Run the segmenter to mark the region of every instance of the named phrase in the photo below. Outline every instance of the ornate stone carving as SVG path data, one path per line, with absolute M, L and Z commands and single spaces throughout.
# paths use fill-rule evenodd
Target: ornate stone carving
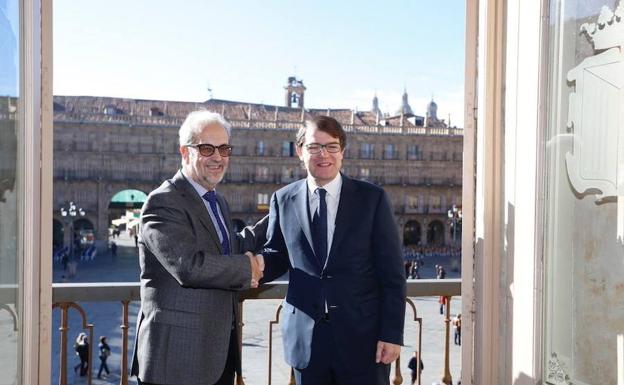
M 604 202 L 606 198 L 619 200 L 617 238 L 621 243 L 624 238 L 624 213 L 621 202 L 624 197 L 624 111 L 621 107 L 624 103 L 624 19 L 624 7 L 621 3 L 614 12 L 607 5 L 603 7 L 596 23 L 584 23 L 579 29 L 586 34 L 592 43 L 596 54 L 583 60 L 580 64 L 568 72 L 567 79 L 574 87 L 574 91 L 569 94 L 568 128 L 574 138 L 573 153 L 566 153 L 566 166 L 570 182 L 575 190 L 580 193 L 594 193 L 597 203 Z
M 570 378 L 566 372 L 566 367 L 564 363 L 560 361 L 556 353 L 553 352 L 548 362 L 548 367 L 547 382 L 551 384 L 560 385 L 571 385 Z

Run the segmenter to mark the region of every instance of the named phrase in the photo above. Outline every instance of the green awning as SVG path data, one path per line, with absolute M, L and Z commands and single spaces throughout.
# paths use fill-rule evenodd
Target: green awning
M 143 192 L 139 190 L 130 189 L 128 190 L 124 190 L 114 195 L 111 200 L 111 203 L 142 203 L 146 201 L 147 195 Z

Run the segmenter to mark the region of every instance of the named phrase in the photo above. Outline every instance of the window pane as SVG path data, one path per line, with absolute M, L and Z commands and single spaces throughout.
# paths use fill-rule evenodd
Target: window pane
M 623 41 L 621 16 L 613 15 L 617 2 L 610 0 L 592 1 L 591 0 L 551 1 L 549 45 L 547 106 L 548 110 L 545 142 L 545 210 L 544 259 L 546 268 L 545 317 L 544 382 L 550 384 L 617 384 L 617 366 L 624 358 L 618 355 L 618 335 L 624 334 L 624 263 L 624 184 L 622 180 L 624 169 L 624 119 L 621 110 L 624 97 L 624 58 L 620 49 Z
M 20 139 L 19 108 L 19 70 L 20 66 L 19 47 L 19 0 L 0 1 L 0 181 L 0 353 L 0 383 L 7 384 L 19 383 L 18 375 L 19 361 L 18 356 L 21 337 L 19 326 L 20 315 L 16 306 L 17 300 L 17 286 L 20 282 L 18 275 L 18 258 L 20 235 L 18 231 L 20 207 L 22 204 L 20 171 L 18 167 L 17 150 Z

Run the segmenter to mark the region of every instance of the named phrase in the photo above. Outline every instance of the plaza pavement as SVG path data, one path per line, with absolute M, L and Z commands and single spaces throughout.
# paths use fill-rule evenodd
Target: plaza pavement
M 120 378 L 121 330 L 121 303 L 80 303 L 87 313 L 89 322 L 94 324 L 94 341 L 92 349 L 93 363 L 93 384 L 99 385 L 111 383 L 119 384 Z M 274 317 L 281 300 L 254 300 L 245 302 L 243 309 L 243 377 L 247 385 L 268 385 L 268 345 L 269 323 Z M 133 239 L 123 236 L 115 240 L 119 247 L 117 257 L 113 257 L 109 254 L 99 254 L 94 260 L 80 262 L 77 269 L 77 275 L 65 282 L 136 282 L 139 278 L 139 271 L 137 254 Z M 422 320 L 422 358 L 424 365 L 422 376 L 422 384 L 430 385 L 440 381 L 443 372 L 444 358 L 444 339 L 445 327 L 443 317 L 439 312 L 437 297 L 420 297 L 412 299 Z M 404 384 L 409 384 L 410 374 L 407 364 L 417 343 L 418 328 L 410 307 L 406 310 L 405 345 L 402 350 L 400 366 Z M 283 362 L 280 327 L 276 324 L 273 328 L 273 345 L 272 384 L 287 385 L 291 369 Z M 79 361 L 73 350 L 73 343 L 76 336 L 82 331 L 78 312 L 70 310 L 68 348 L 68 384 L 87 384 L 86 378 L 74 374 L 73 367 Z M 51 385 L 58 383 L 59 368 L 60 334 L 57 330 L 60 324 L 60 312 L 55 310 L 53 316 L 52 365 Z M 106 335 L 113 354 L 107 359 L 111 375 L 101 380 L 96 378 L 99 363 L 97 341 L 100 335 Z M 460 347 L 453 344 L 453 330 L 450 334 L 450 365 L 453 384 L 458 382 L 460 374 Z M 422 278 L 435 278 L 433 265 L 440 262 L 447 267 L 447 278 L 457 277 L 458 273 L 451 272 L 446 261 L 440 259 L 428 261 L 421 271 Z M 129 355 L 130 362 L 134 342 L 136 315 L 139 308 L 139 302 L 130 304 Z M 64 273 L 61 263 L 54 263 L 54 282 L 62 282 Z M 451 302 L 451 315 L 454 316 L 461 308 L 461 298 L 454 298 Z M 130 378 L 130 384 L 136 384 L 136 378 Z

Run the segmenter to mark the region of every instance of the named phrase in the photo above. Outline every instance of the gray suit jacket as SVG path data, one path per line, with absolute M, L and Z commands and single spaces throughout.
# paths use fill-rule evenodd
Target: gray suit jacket
M 240 235 L 230 231 L 232 255 L 223 257 L 219 238 L 202 199 L 179 171 L 172 179 L 166 181 L 149 195 L 142 209 L 139 251 L 141 274 L 141 309 L 138 315 L 136 341 L 131 373 L 138 376 L 144 382 L 160 384 L 209 385 L 214 384 L 222 374 L 226 361 L 234 314 L 238 309 L 238 291 L 250 288 L 251 269 L 248 257 L 240 253 L 249 250 L 255 251 L 257 247 L 252 229 L 246 228 Z M 228 205 L 219 194 L 217 198 L 228 229 L 232 229 Z

